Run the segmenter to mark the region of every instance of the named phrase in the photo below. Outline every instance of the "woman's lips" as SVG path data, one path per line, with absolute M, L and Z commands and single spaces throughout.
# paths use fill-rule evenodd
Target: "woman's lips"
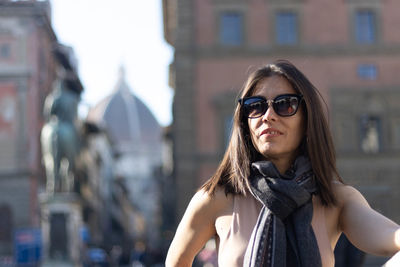
M 264 135 L 266 135 L 268 137 L 273 137 L 282 135 L 282 134 L 279 130 L 272 128 L 268 128 L 266 129 L 261 132 L 261 136 Z

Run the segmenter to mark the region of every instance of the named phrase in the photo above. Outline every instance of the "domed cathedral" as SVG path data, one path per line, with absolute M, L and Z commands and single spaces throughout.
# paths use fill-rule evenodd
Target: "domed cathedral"
M 162 129 L 152 113 L 144 103 L 136 96 L 131 91 L 125 79 L 125 70 L 121 66 L 119 74 L 119 78 L 113 92 L 107 97 L 101 101 L 93 108 L 89 110 L 87 120 L 97 124 L 107 132 L 111 141 L 115 157 L 115 169 L 116 177 L 125 180 L 129 191 L 130 198 L 133 204 L 145 219 L 145 223 L 146 227 L 144 239 L 151 244 L 157 244 L 159 240 L 160 218 L 161 214 L 160 205 L 160 190 L 159 181 L 161 181 L 162 153 Z

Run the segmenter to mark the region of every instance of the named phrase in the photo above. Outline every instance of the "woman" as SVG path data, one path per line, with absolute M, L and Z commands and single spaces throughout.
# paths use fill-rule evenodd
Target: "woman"
M 242 90 L 241 97 L 235 111 L 232 137 L 223 159 L 216 172 L 193 197 L 180 223 L 167 255 L 166 266 L 191 266 L 194 258 L 199 251 L 210 238 L 215 237 L 217 244 L 219 266 L 334 266 L 333 250 L 342 231 L 355 246 L 368 253 L 390 256 L 400 250 L 400 226 L 370 208 L 364 197 L 354 188 L 343 183 L 336 169 L 334 147 L 317 89 L 310 82 L 294 65 L 287 61 L 278 61 L 259 69 L 250 75 Z

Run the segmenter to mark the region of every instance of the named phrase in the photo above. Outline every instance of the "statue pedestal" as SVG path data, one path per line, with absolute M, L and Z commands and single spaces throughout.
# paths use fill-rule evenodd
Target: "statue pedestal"
M 45 194 L 40 195 L 41 207 L 41 222 L 43 242 L 43 266 L 59 263 L 58 265 L 75 266 L 79 266 L 82 258 L 81 252 L 82 244 L 80 235 L 80 231 L 82 224 L 82 214 L 80 201 L 78 195 L 74 193 L 61 193 L 49 194 L 45 193 Z

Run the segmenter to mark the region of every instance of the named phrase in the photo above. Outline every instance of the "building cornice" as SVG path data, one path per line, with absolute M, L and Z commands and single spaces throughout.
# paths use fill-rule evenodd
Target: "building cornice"
M 24 65 L 8 65 L 0 64 L 0 80 L 4 79 L 15 78 L 24 78 L 28 77 L 32 75 L 32 71 Z
M 239 47 L 233 47 L 213 46 L 204 48 L 198 47 L 194 50 L 197 57 L 204 57 L 221 58 L 225 57 L 232 58 L 232 54 L 237 57 L 268 56 L 323 56 L 362 56 L 366 55 L 370 56 L 373 55 L 377 56 L 398 55 L 400 54 L 400 44 L 392 45 L 385 45 L 381 44 L 377 45 L 362 46 L 358 45 L 344 45 L 322 46 L 308 46 L 304 45 L 292 47 L 273 46 L 255 47 L 249 47 L 245 46 Z
M 163 23 L 164 29 L 163 27 L 164 39 L 171 45 L 175 45 L 175 36 L 177 25 L 177 16 L 176 12 L 177 6 L 177 0 L 162 0 L 162 5 Z
M 17 16 L 26 18 L 27 17 L 32 17 L 39 26 L 43 27 L 53 41 L 57 41 L 57 38 L 51 24 L 51 18 L 50 5 L 49 1 L 18 1 L 14 2 L 8 1 L 0 1 L 0 17 L 13 17 Z
M 12 178 L 25 178 L 28 176 L 34 175 L 33 174 L 33 172 L 27 169 L 25 170 L 4 170 L 0 171 L 0 179 L 5 178 L 7 179 Z

